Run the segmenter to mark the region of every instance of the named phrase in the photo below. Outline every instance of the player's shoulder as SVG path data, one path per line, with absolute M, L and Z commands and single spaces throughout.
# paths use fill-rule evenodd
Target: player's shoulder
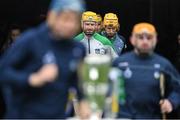
M 74 38 L 75 40 L 76 41 L 81 41 L 84 37 L 84 33 L 83 32 L 79 34 Z
M 24 45 L 32 43 L 32 42 L 34 38 L 35 33 L 36 35 L 36 31 L 33 27 L 32 29 L 29 29 L 22 33 L 17 39 L 14 44 L 18 44 L 16 45 L 20 44 L 24 44 Z
M 133 51 L 129 51 L 131 52 L 127 52 L 121 55 L 115 59 L 114 58 L 113 64 L 118 64 L 122 62 L 127 62 L 131 60 L 132 60 L 134 54 Z
M 37 27 L 31 28 L 25 31 L 19 36 L 17 41 L 22 42 L 29 41 L 29 39 L 32 43 L 33 39 L 35 39 L 37 35 L 39 35 L 44 31 L 45 27 L 45 26 L 46 25 L 42 24 Z
M 102 44 L 107 45 L 112 45 L 110 41 L 110 40 L 103 36 L 97 33 L 96 32 L 93 36 L 96 40 L 100 41 Z
M 160 62 L 162 64 L 167 65 L 171 65 L 171 62 L 166 58 L 161 55 L 160 55 L 156 53 L 154 53 L 154 58 L 155 60 Z
M 84 45 L 82 43 L 75 40 L 72 40 L 73 48 L 73 54 L 75 54 L 77 56 L 83 56 L 83 58 L 86 54 L 86 49 Z
M 73 45 L 76 47 L 85 48 L 85 47 L 82 43 L 75 40 L 75 37 L 72 41 Z
M 45 40 L 49 35 L 48 33 L 49 29 L 46 23 L 43 23 L 39 25 L 39 26 L 31 28 L 23 32 L 17 39 L 14 44 L 15 45 L 19 46 L 20 45 L 21 47 L 21 44 L 24 46 L 30 47 L 31 45 L 32 49 L 34 45 L 41 44 L 45 42 Z
M 133 52 L 135 51 L 131 51 L 127 52 L 123 54 L 120 55 L 118 59 L 129 59 L 133 57 L 135 53 Z

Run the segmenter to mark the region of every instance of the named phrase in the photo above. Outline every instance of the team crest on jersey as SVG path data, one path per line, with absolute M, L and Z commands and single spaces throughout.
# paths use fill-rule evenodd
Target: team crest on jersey
M 100 54 L 100 49 L 95 49 L 95 53 L 98 54 Z
M 155 79 L 159 79 L 160 78 L 160 74 L 157 70 L 155 73 L 154 71 L 154 77 Z
M 161 67 L 160 64 L 156 63 L 155 65 L 154 63 L 154 68 L 159 69 Z
M 51 51 L 49 51 L 44 55 L 42 60 L 43 64 L 51 64 L 54 63 L 52 64 L 56 63 L 56 59 L 54 53 Z
M 106 54 L 106 49 L 105 48 L 101 48 L 100 51 L 101 56 L 102 55 Z
M 105 48 L 101 48 L 99 49 L 95 49 L 95 53 L 97 54 L 101 54 L 102 55 L 106 54 L 106 49 Z
M 158 70 L 161 68 L 159 67 L 161 67 L 159 63 L 155 63 L 154 66 L 154 67 L 156 70 L 154 73 L 154 77 L 155 79 L 159 79 L 160 78 L 160 74 Z
M 126 67 L 130 64 L 127 62 L 120 62 L 118 66 L 121 67 Z
M 119 50 L 122 50 L 122 47 L 118 47 Z
M 132 72 L 130 68 L 126 68 L 126 70 L 124 72 L 124 77 L 128 79 L 131 78 L 133 73 Z

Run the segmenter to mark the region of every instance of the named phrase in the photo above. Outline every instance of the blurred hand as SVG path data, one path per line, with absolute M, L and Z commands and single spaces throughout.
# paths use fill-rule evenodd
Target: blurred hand
M 91 115 L 91 110 L 89 105 L 87 101 L 81 101 L 79 104 L 78 114 L 80 118 L 80 119 L 84 120 L 85 119 L 90 119 Z
M 38 75 L 39 75 L 41 79 L 46 79 L 47 82 L 53 82 L 56 78 L 58 74 L 58 68 L 56 64 L 47 64 L 45 65 L 39 70 Z
M 168 99 L 163 99 L 165 100 L 160 100 L 159 105 L 160 103 L 161 108 L 161 112 L 164 113 L 168 113 L 172 112 L 173 108 L 172 104 L 171 103 Z
M 56 78 L 58 74 L 58 68 L 56 64 L 47 64 L 43 66 L 42 67 L 38 72 L 31 74 L 29 80 L 29 84 L 34 87 L 40 87 L 49 82 L 53 82 Z

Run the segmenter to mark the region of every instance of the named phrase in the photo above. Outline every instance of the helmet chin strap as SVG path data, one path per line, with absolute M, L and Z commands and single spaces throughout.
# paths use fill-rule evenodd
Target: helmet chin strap
M 90 37 L 91 36 L 95 33 L 89 34 L 90 33 L 85 33 L 85 35 Z

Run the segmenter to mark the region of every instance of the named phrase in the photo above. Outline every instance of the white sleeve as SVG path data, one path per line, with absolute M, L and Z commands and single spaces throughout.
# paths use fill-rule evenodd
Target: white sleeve
M 110 54 L 111 58 L 114 59 L 118 57 L 118 55 L 112 47 L 108 45 L 106 45 L 108 52 L 105 54 Z

